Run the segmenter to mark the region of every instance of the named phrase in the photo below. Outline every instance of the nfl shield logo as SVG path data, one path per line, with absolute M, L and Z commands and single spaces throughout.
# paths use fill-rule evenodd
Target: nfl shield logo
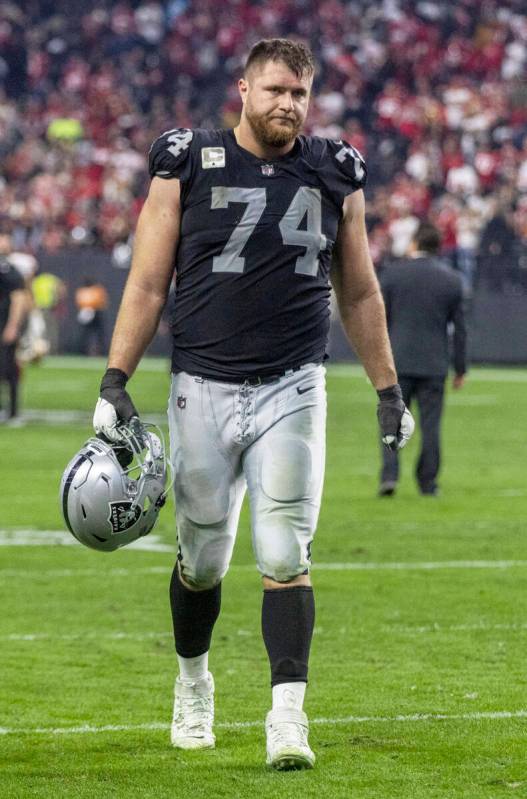
M 261 170 L 264 176 L 270 177 L 269 176 L 274 176 L 274 165 L 272 164 L 265 164 L 261 166 Z
M 182 410 L 185 409 L 186 405 L 186 397 L 185 397 L 181 395 L 177 397 L 177 407 Z

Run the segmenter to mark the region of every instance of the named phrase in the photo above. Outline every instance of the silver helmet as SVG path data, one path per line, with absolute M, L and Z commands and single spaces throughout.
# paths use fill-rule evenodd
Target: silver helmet
M 166 499 L 167 460 L 161 431 L 153 425 L 142 424 L 135 418 L 133 424 L 120 428 L 123 440 L 119 444 L 109 443 L 99 438 L 90 438 L 68 464 L 63 474 L 60 487 L 60 501 L 66 525 L 77 540 L 88 547 L 103 551 L 112 551 L 148 534 L 155 525 L 159 512 Z

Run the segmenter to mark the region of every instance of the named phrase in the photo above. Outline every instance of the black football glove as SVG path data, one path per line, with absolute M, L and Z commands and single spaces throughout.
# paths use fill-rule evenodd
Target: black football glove
M 138 413 L 129 395 L 125 389 L 128 377 L 121 369 L 111 368 L 106 371 L 101 382 L 100 391 L 100 397 L 96 405 L 93 420 L 93 424 L 95 432 L 104 436 L 110 441 L 114 442 L 122 440 L 118 429 L 120 425 L 131 423 L 139 428 Z
M 404 447 L 414 432 L 415 423 L 410 411 L 405 407 L 399 383 L 387 388 L 377 391 L 379 402 L 377 408 L 377 414 L 383 443 L 388 449 L 395 451 Z

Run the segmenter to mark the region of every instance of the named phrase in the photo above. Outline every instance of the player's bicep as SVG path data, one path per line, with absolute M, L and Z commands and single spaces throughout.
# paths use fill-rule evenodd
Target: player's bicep
M 163 234 L 175 238 L 179 238 L 179 232 L 181 212 L 180 195 L 180 181 L 176 178 L 169 180 L 154 177 L 151 182 L 149 192 L 141 213 L 141 217 L 146 216 L 149 224 L 161 230 Z
M 134 251 L 130 281 L 139 287 L 159 295 L 166 295 L 174 270 L 176 253 L 179 241 L 181 215 L 180 194 L 180 183 L 178 179 L 165 180 L 153 177 L 148 196 L 139 216 L 134 243 Z

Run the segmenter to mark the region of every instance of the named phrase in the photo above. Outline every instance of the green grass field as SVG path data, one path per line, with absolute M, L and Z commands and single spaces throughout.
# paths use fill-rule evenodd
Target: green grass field
M 0 691 L 0 799 L 122 797 L 157 799 L 231 797 L 279 799 L 297 796 L 365 799 L 527 796 L 526 734 L 527 730 L 527 477 L 525 468 L 527 433 L 527 371 L 473 369 L 464 391 L 449 395 L 444 425 L 444 457 L 440 498 L 421 498 L 411 476 L 419 442 L 413 439 L 403 457 L 404 471 L 399 494 L 390 500 L 376 498 L 378 463 L 374 394 L 357 367 L 333 366 L 329 371 L 328 464 L 323 508 L 313 550 L 317 613 L 306 708 L 312 722 L 310 740 L 318 760 L 313 772 L 280 774 L 266 768 L 263 722 L 270 700 L 268 667 L 260 633 L 260 580 L 253 565 L 246 509 L 243 514 L 232 567 L 224 583 L 222 614 L 215 630 L 210 662 L 217 684 L 217 749 L 189 754 L 170 749 L 169 731 L 175 663 L 168 600 L 168 583 L 174 556 L 173 506 L 168 504 L 150 538 L 151 550 L 128 549 L 106 555 L 68 544 L 58 504 L 58 485 L 63 467 L 91 433 L 90 419 L 104 362 L 52 359 L 27 371 L 23 389 L 28 424 L 18 430 L 0 426 L 1 490 L 0 499 Z M 168 377 L 162 361 L 147 361 L 129 388 L 145 419 L 165 414 Z

